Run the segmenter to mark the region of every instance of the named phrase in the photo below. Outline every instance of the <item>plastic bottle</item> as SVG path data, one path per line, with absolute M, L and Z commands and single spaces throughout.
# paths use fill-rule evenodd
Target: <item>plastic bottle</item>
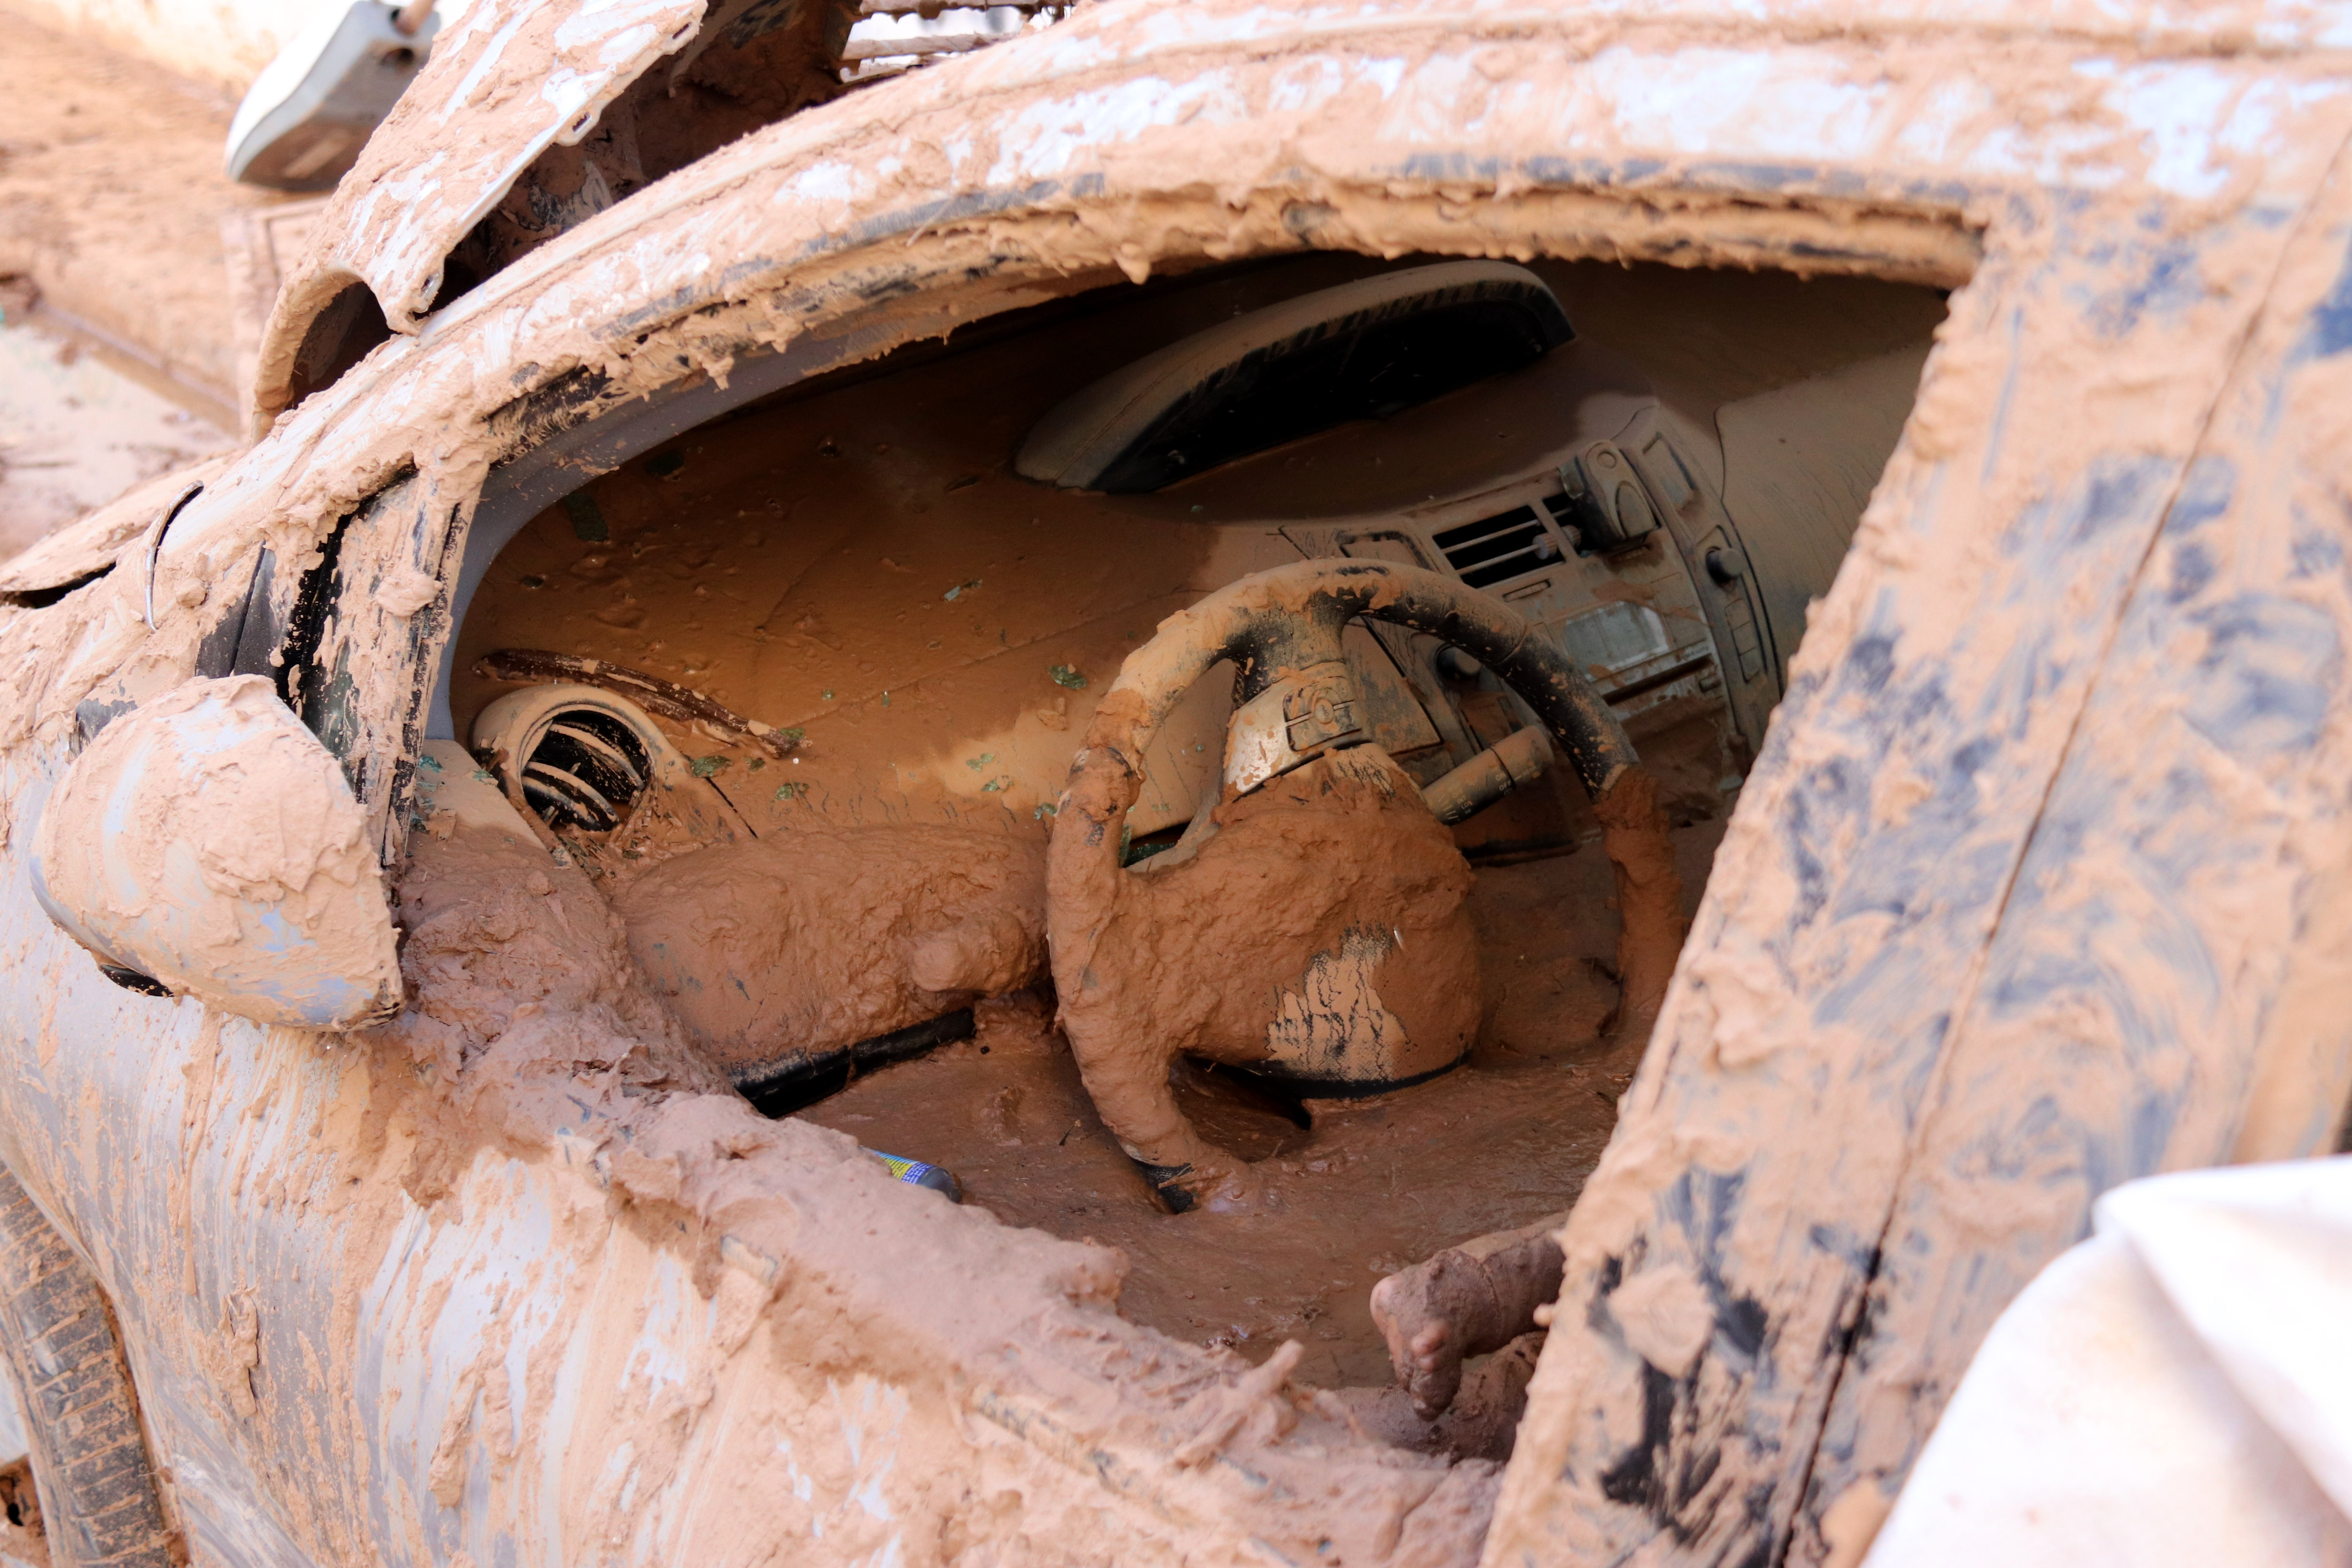
M 961 1204 L 962 1197 L 961 1184 L 953 1173 L 941 1167 L 869 1148 L 865 1151 L 883 1163 L 896 1179 L 939 1192 L 954 1203 Z

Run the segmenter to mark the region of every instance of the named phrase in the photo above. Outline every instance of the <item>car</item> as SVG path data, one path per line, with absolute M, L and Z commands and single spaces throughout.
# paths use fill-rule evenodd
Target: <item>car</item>
M 1376 0 L 1344 10 L 1117 0 L 874 69 L 837 9 L 482 0 L 455 21 L 319 219 L 265 331 L 246 448 L 123 497 L 0 569 L 5 830 L 0 1318 L 22 1415 L 8 1527 L 66 1561 L 272 1563 L 1857 1562 L 1992 1317 L 2133 1175 L 2331 1148 L 2352 1080 L 2339 1016 L 2347 322 L 2346 42 L 2325 9 L 1729 6 Z

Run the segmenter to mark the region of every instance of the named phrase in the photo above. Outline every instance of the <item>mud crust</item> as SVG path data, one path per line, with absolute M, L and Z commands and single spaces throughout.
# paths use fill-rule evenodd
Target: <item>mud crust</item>
M 0 1337 L 23 1391 L 42 1519 L 57 1568 L 168 1568 L 185 1560 L 164 1520 L 127 1367 L 106 1300 L 95 1280 L 5 1168 L 0 1167 Z

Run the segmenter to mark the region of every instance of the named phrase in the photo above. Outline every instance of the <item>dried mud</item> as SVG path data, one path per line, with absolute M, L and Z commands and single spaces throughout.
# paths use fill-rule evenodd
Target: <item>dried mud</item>
M 446 837 L 420 833 L 397 889 L 399 917 L 407 933 L 401 958 L 413 1005 L 382 1037 L 401 1039 L 419 1059 L 436 1063 L 450 1077 L 529 1018 L 561 1019 L 562 1029 L 610 1037 L 619 1055 L 654 1064 L 643 1079 L 717 1093 L 727 1088 L 646 984 L 630 956 L 627 927 L 582 869 L 554 864 L 533 838 L 488 827 L 458 826 Z M 583 1044 L 577 1055 L 583 1061 L 597 1054 Z

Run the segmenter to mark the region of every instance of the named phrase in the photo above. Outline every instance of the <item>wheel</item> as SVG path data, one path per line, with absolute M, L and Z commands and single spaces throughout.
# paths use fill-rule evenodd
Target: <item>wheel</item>
M 1530 705 L 1601 809 L 1626 897 L 1624 826 L 1664 836 L 1645 777 L 1618 721 L 1559 647 L 1500 602 L 1426 570 L 1380 561 L 1305 561 L 1240 580 L 1167 621 L 1128 661 L 1096 712 L 1057 808 L 1048 858 L 1047 924 L 1063 1026 L 1098 1112 L 1171 1209 L 1247 1201 L 1242 1165 L 1200 1138 L 1176 1104 L 1168 1071 L 1180 1052 L 1276 1077 L 1307 1095 L 1342 1096 L 1397 1089 L 1451 1068 L 1466 1052 L 1478 1024 L 1475 943 L 1464 906 L 1472 873 L 1415 784 L 1370 736 L 1341 648 L 1342 628 L 1360 615 L 1427 632 L 1485 665 Z M 1190 687 L 1215 663 L 1236 667 L 1236 708 L 1228 727 L 1218 806 L 1200 813 L 1177 846 L 1129 870 L 1120 865 L 1127 816 L 1140 790 L 1144 747 Z M 1673 889 L 1644 882 L 1623 910 L 1629 929 Z M 1642 994 L 1663 993 L 1664 971 L 1641 973 Z M 1679 909 L 1662 917 L 1678 937 Z
M 102 1290 L 12 1174 L 0 1166 L 0 1336 L 22 1392 L 42 1525 L 58 1568 L 102 1563 L 110 1568 L 171 1568 L 174 1542 L 163 1513 L 128 1369 Z

